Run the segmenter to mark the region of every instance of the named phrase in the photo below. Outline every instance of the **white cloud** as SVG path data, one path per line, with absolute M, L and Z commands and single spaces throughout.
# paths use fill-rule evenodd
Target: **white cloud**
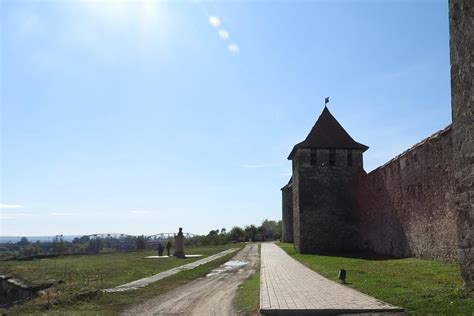
M 221 22 L 219 18 L 215 16 L 209 16 L 208 20 L 211 25 L 215 27 L 216 27 L 220 26 Z
M 228 45 L 228 49 L 230 53 L 235 54 L 239 53 L 240 50 L 238 45 L 234 43 Z
M 22 208 L 22 206 L 21 205 L 13 204 L 4 204 L 0 203 L 0 209 L 7 209 Z
M 52 212 L 48 214 L 50 215 L 48 216 L 72 216 L 76 215 L 76 213 L 66 212 Z
M 218 32 L 219 35 L 222 39 L 227 40 L 229 37 L 230 36 L 228 31 L 224 29 L 220 29 Z
M 153 212 L 146 210 L 132 210 L 128 212 L 131 212 L 129 213 L 136 214 L 150 214 Z

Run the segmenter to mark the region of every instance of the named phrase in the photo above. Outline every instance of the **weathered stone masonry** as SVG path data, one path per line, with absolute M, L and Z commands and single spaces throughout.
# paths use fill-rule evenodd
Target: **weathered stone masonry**
M 355 177 L 363 171 L 362 160 L 362 154 L 368 147 L 359 143 L 355 142 L 325 107 L 321 115 L 305 140 L 294 146 L 288 158 L 292 160 L 293 174 L 291 183 L 293 202 L 293 241 L 296 249 L 304 253 L 327 252 L 356 249 L 358 245 L 357 223 L 352 210 L 352 184 Z M 285 221 L 289 209 L 287 206 L 284 210 L 283 228 L 289 226 Z
M 462 218 L 471 215 L 459 211 L 457 203 L 456 178 L 457 167 L 455 163 L 454 132 L 451 125 L 427 138 L 380 167 L 367 174 L 363 169 L 363 149 L 324 149 L 330 145 L 336 148 L 348 147 L 341 140 L 330 136 L 336 130 L 327 127 L 327 121 L 335 120 L 326 107 L 306 140 L 295 147 L 290 155 L 293 167 L 293 177 L 283 189 L 283 240 L 291 243 L 291 223 L 293 227 L 293 242 L 296 249 L 303 253 L 321 253 L 365 250 L 388 256 L 401 257 L 413 256 L 451 262 L 460 261 L 466 285 L 471 286 L 465 276 L 472 268 L 471 248 L 466 249 L 465 245 L 469 245 L 472 231 L 472 218 Z M 318 138 L 324 134 L 331 141 L 313 141 L 312 147 L 308 148 L 308 139 Z M 319 126 L 326 126 L 317 133 L 312 133 Z M 467 204 L 473 209 L 468 199 Z
M 456 214 L 454 210 L 454 196 L 452 164 L 453 151 L 451 137 L 452 133 L 451 126 L 429 137 L 384 165 L 374 170 L 368 174 L 362 173 L 354 184 L 356 203 L 353 210 L 357 213 L 358 222 L 360 229 L 360 248 L 386 255 L 400 257 L 415 256 L 453 262 L 457 261 L 457 239 Z
M 453 127 L 454 165 L 455 208 L 457 213 L 457 227 L 459 246 L 458 252 L 462 274 L 467 286 L 474 289 L 474 210 L 473 206 L 474 200 L 474 106 L 474 88 L 473 84 L 474 64 L 474 0 L 449 0 L 449 7 L 450 31 L 451 85 L 452 113 Z
M 292 241 L 298 251 L 309 253 L 337 252 L 358 249 L 368 250 L 381 254 L 400 257 L 414 256 L 451 262 L 459 261 L 463 278 L 467 287 L 474 288 L 474 140 L 474 89 L 473 82 L 474 60 L 474 0 L 449 0 L 451 65 L 452 125 L 434 134 L 392 160 L 368 174 L 363 170 L 362 153 L 368 148 L 354 141 L 332 116 L 326 107 L 306 139 L 294 147 L 288 158 L 292 160 L 293 174 L 290 183 L 283 188 L 283 241 Z
M 283 209 L 282 218 L 282 242 L 293 242 L 293 200 L 292 183 L 292 179 L 290 179 L 289 183 L 281 189 L 282 193 L 282 205 Z
M 293 178 L 283 189 L 283 215 L 284 241 L 291 241 L 289 225 L 293 224 L 293 242 L 297 250 L 306 253 L 316 253 L 366 250 L 380 254 L 399 257 L 413 256 L 453 262 L 458 259 L 458 237 L 457 214 L 454 206 L 453 133 L 451 125 L 422 141 L 382 166 L 367 174 L 363 168 L 363 152 L 366 148 L 356 149 L 358 143 L 350 144 L 344 142 L 344 138 L 332 136 L 343 127 L 334 128 L 326 122 L 337 122 L 326 107 L 306 140 L 295 147 L 290 155 L 293 166 Z M 288 201 L 293 198 L 292 208 Z M 331 146 L 338 149 L 331 149 L 323 148 Z M 318 140 L 322 135 L 327 139 Z M 289 215 L 293 212 L 293 218 Z

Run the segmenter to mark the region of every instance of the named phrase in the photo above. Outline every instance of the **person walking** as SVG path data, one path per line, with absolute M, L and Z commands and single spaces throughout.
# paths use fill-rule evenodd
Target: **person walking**
M 168 241 L 166 245 L 167 252 L 168 258 L 170 255 L 171 243 L 168 239 Z
M 159 242 L 158 245 L 158 255 L 161 256 L 163 255 L 164 248 L 161 242 Z

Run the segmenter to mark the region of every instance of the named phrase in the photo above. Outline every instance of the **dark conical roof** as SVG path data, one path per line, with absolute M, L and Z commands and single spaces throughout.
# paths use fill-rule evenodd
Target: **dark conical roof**
M 307 149 L 315 148 L 328 149 L 355 149 L 364 151 L 368 150 L 368 146 L 356 142 L 344 129 L 329 111 L 327 107 L 325 106 L 323 111 L 308 135 L 305 140 L 295 145 L 292 150 L 288 158 L 291 160 L 298 149 L 306 148 Z

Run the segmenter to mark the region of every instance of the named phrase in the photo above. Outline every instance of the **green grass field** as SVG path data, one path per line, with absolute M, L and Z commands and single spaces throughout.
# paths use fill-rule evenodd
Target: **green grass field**
M 238 288 L 234 302 L 236 309 L 241 313 L 247 315 L 259 315 L 259 311 L 260 283 L 260 269 L 257 269 L 255 273 L 242 283 Z M 260 244 L 259 246 L 259 255 L 260 253 Z
M 187 248 L 186 254 L 204 254 L 201 258 L 178 259 L 173 257 L 168 259 L 142 259 L 146 256 L 156 255 L 156 251 L 143 251 L 123 253 L 107 253 L 88 255 L 63 256 L 44 260 L 20 261 L 0 261 L 0 273 L 8 273 L 34 284 L 63 280 L 63 282 L 48 289 L 50 301 L 54 304 L 48 304 L 47 296 L 43 295 L 36 298 L 31 301 L 0 312 L 16 315 L 44 313 L 49 314 L 56 313 L 72 315 L 93 314 L 115 314 L 130 305 L 138 303 L 144 300 L 186 283 L 205 274 L 230 258 L 232 254 L 192 270 L 186 271 L 165 279 L 139 290 L 130 291 L 123 293 L 100 294 L 89 298 L 77 298 L 77 293 L 101 288 L 107 288 L 123 284 L 168 270 L 174 267 L 189 263 L 230 248 L 241 247 L 240 245 L 229 244 L 229 245 Z M 84 281 L 85 277 L 93 280 Z
M 259 271 L 255 271 L 257 272 L 241 284 L 238 288 L 236 297 L 234 303 L 237 310 L 241 313 L 247 315 L 258 315 L 259 307 L 259 300 L 260 280 L 260 276 Z
M 77 255 L 63 256 L 44 260 L 20 261 L 0 261 L 0 273 L 7 273 L 25 280 L 33 284 L 38 284 L 56 280 L 61 280 L 75 284 L 79 286 L 90 286 L 100 288 L 102 283 L 102 288 L 107 288 L 130 282 L 141 278 L 150 276 L 160 272 L 168 270 L 174 267 L 201 259 L 202 258 L 191 258 L 184 260 L 172 257 L 168 259 L 143 259 L 145 256 L 156 255 L 156 251 L 136 251 L 138 252 L 118 253 L 108 253 L 89 255 Z M 230 245 L 192 248 L 188 248 L 186 253 L 191 254 L 203 254 L 204 257 L 237 246 L 229 244 Z
M 377 260 L 369 260 L 365 259 L 301 254 L 295 251 L 292 244 L 286 243 L 281 243 L 278 245 L 294 258 L 327 278 L 337 281 L 338 269 L 347 269 L 347 280 L 348 286 L 392 304 L 403 307 L 411 315 L 474 315 L 474 292 L 465 289 L 460 274 L 459 265 L 434 261 L 411 258 L 403 259 Z
M 186 284 L 197 278 L 204 276 L 212 270 L 230 259 L 236 254 L 233 253 L 211 262 L 191 270 L 184 271 L 177 274 L 154 283 L 144 288 L 136 290 L 118 293 L 103 293 L 95 297 L 89 299 L 73 300 L 63 300 L 51 305 L 46 305 L 44 297 L 40 297 L 28 303 L 19 305 L 7 310 L 0 310 L 0 314 L 15 315 L 37 314 L 52 315 L 116 315 L 128 307 L 133 304 L 137 304 L 178 287 Z M 219 247 L 217 252 L 229 247 Z M 184 262 L 191 262 L 186 260 Z

